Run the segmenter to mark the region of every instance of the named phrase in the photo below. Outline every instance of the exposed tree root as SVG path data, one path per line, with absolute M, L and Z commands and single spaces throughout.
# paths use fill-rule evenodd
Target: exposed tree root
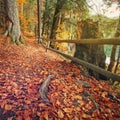
M 48 89 L 50 80 L 55 76 L 53 75 L 49 75 L 46 79 L 42 84 L 39 90 L 40 95 L 41 93 L 41 98 L 44 102 L 48 102 L 49 103 L 50 102 L 47 97 Z
M 95 109 L 99 110 L 100 106 L 99 105 L 92 96 L 88 91 L 83 91 L 83 93 L 87 98 L 88 96 L 90 100 L 94 103 L 95 107 L 94 106 L 93 112 L 94 110 Z

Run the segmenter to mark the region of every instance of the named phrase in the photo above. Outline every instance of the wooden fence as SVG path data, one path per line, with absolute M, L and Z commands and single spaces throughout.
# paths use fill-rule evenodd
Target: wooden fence
M 48 45 L 43 47 L 45 47 L 45 48 L 53 51 L 61 55 L 66 58 L 71 60 L 76 63 L 86 67 L 87 68 L 88 68 L 107 77 L 108 79 L 112 79 L 111 80 L 120 82 L 120 76 L 116 74 L 110 72 L 106 70 L 92 64 L 84 61 L 82 60 L 71 56 L 63 53 L 57 50 L 50 48 L 49 45 L 50 42 L 54 42 L 63 43 L 63 42 L 68 43 L 83 44 L 103 44 L 116 45 L 120 45 L 120 39 L 116 38 L 113 38 L 109 39 L 89 39 L 73 40 L 56 40 L 44 39 L 42 40 L 46 40 L 48 43 Z
M 115 45 L 120 45 L 120 39 L 116 38 L 104 39 L 87 39 L 73 40 L 56 40 L 44 39 L 43 37 L 43 40 L 49 41 L 55 43 L 55 42 L 62 43 L 69 43 L 82 44 L 102 44 Z

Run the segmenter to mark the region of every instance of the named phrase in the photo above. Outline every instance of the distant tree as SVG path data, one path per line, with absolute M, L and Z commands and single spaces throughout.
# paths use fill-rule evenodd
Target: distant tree
M 23 24 L 23 29 L 26 29 L 23 31 L 27 31 L 28 33 L 33 32 L 34 32 L 35 27 L 37 24 L 37 20 L 38 22 L 37 17 L 37 4 L 36 6 L 37 2 L 36 0 L 26 0 L 26 2 L 23 7 L 23 19 L 21 19 L 21 23 Z
M 45 28 L 47 28 L 47 36 L 49 36 L 49 21 L 52 20 L 48 18 L 51 18 L 49 16 L 50 14 L 49 9 L 50 11 L 49 6 L 48 0 L 45 0 L 45 5 L 43 13 L 42 24 L 42 31 L 41 36 L 42 36 L 46 33 Z
M 52 26 L 51 30 L 50 39 L 55 39 L 56 37 L 56 30 L 57 30 L 60 18 L 60 13 L 62 9 L 64 4 L 65 4 L 66 0 L 57 0 L 57 2 L 54 14 L 53 19 Z
M 41 33 L 40 28 L 41 30 L 41 16 L 40 12 L 41 14 L 40 9 L 40 0 L 37 0 L 37 7 L 38 11 L 37 9 L 38 13 L 37 11 L 38 15 L 38 43 L 42 42 L 41 41 L 41 39 L 40 36 L 41 38 Z

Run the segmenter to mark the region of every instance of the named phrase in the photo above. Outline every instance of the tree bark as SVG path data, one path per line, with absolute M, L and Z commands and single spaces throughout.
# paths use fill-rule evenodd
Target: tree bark
M 117 74 L 117 70 L 120 63 L 120 45 L 119 47 L 118 50 L 119 48 L 118 52 L 118 56 L 117 61 L 114 72 L 115 73 Z
M 40 0 L 37 0 L 37 4 L 38 14 L 38 43 L 41 43 L 41 18 L 40 5 Z
M 108 71 L 113 72 L 113 68 L 115 63 L 115 57 L 116 53 L 117 45 L 113 45 L 111 55 L 110 59 L 110 63 L 108 67 Z
M 53 19 L 52 27 L 51 30 L 50 39 L 56 39 L 56 30 L 57 30 L 60 18 L 60 13 L 63 6 L 65 2 L 65 0 L 57 0 L 56 8 L 55 11 Z
M 91 63 L 104 69 L 105 67 L 105 58 L 106 58 L 105 56 L 104 49 L 103 45 L 93 45 L 89 44 L 91 45 L 76 45 L 76 49 L 75 56 L 76 57 L 89 63 Z M 79 32 L 78 36 L 79 38 L 77 39 L 89 39 L 93 38 L 95 39 L 100 37 L 99 34 L 99 24 L 96 22 L 91 21 L 93 20 L 85 20 L 87 21 L 82 21 L 79 23 L 78 24 L 78 34 Z M 90 75 L 94 76 L 97 79 L 106 79 L 106 77 L 98 73 L 93 71 L 94 70 L 88 69 L 84 67 L 83 70 L 84 74 L 89 76 Z
M 7 36 L 11 38 L 14 43 L 18 44 L 23 43 L 21 33 L 19 20 L 18 13 L 18 9 L 16 0 L 7 0 L 5 1 L 6 11 L 6 22 L 7 28 L 5 34 Z
M 111 71 L 112 72 L 115 62 L 115 57 L 116 53 L 117 45 L 113 45 L 110 59 L 110 63 L 108 67 L 108 71 Z M 119 15 L 119 20 L 117 28 L 115 35 L 115 37 L 120 37 L 120 17 Z
M 41 98 L 44 102 L 48 102 L 49 103 L 50 102 L 47 97 L 49 84 L 51 80 L 54 76 L 55 75 L 49 75 L 47 78 L 42 84 L 39 90 L 40 95 L 41 93 Z
M 0 0 L 0 27 L 5 28 L 5 26 L 4 21 L 5 23 L 5 17 L 4 12 L 5 14 L 5 9 L 4 2 L 6 1 Z
M 48 0 L 46 0 L 45 3 L 45 9 L 43 15 L 43 20 L 42 24 L 43 22 L 42 27 L 42 31 L 41 36 L 43 36 L 44 35 L 45 25 L 46 20 L 45 22 L 46 18 L 46 11 L 48 4 Z

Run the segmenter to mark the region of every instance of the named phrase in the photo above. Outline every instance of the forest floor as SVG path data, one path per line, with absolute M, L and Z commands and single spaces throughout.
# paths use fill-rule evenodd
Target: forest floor
M 57 54 L 48 50 L 47 53 L 44 48 L 36 44 L 33 39 L 28 39 L 27 45 L 22 45 L 18 46 L 13 44 L 7 44 L 3 42 L 3 39 L 0 39 L 0 120 L 120 120 L 120 98 L 118 95 L 119 90 L 114 90 L 109 82 L 103 81 L 98 81 L 92 77 L 87 77 L 83 75 L 81 70 L 75 65 L 64 60 Z M 50 79 L 49 90 L 46 96 L 50 102 L 45 102 L 42 98 L 41 94 L 39 92 L 41 85 L 50 75 L 54 76 Z

